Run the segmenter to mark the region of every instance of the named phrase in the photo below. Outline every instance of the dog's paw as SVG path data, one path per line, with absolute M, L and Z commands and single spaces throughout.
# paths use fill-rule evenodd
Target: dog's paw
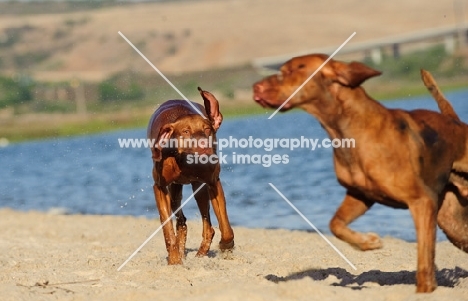
M 183 263 L 182 259 L 180 257 L 176 258 L 170 258 L 169 256 L 168 261 L 168 265 L 182 265 Z
M 234 247 L 234 240 L 233 240 L 229 242 L 224 242 L 220 241 L 219 243 L 219 247 L 221 251 L 225 251 L 232 250 Z
M 421 273 L 417 273 L 417 285 L 416 292 L 419 293 L 429 293 L 434 291 L 437 287 L 437 282 L 434 274 Z
M 167 259 L 168 265 L 181 265 L 183 264 L 182 257 L 178 251 L 178 249 L 176 249 L 172 251 L 174 252 L 170 252 L 168 255 Z
M 376 233 L 370 232 L 365 234 L 361 234 L 361 238 L 359 243 L 356 244 L 356 247 L 361 250 L 364 251 L 370 250 L 379 249 L 383 247 L 383 244 L 380 238 Z
M 207 246 L 201 245 L 196 255 L 196 257 L 202 257 L 207 256 L 207 255 L 209 251 L 210 246 L 209 245 Z

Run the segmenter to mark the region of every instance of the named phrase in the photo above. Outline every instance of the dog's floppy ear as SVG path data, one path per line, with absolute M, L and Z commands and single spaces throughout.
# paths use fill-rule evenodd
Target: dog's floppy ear
M 172 124 L 167 124 L 162 127 L 159 132 L 157 141 L 153 148 L 151 149 L 152 151 L 152 157 L 154 161 L 161 161 L 162 157 L 162 149 L 168 147 L 168 139 L 171 137 L 174 130 L 174 124 L 170 123 Z
M 223 117 L 220 111 L 219 110 L 219 105 L 218 101 L 214 95 L 207 91 L 202 90 L 199 86 L 198 89 L 204 101 L 205 110 L 212 124 L 214 130 L 217 131 L 222 123 Z
M 324 68 L 325 74 L 328 77 L 332 77 L 333 80 L 341 84 L 352 88 L 360 86 L 364 81 L 372 77 L 377 76 L 381 74 L 381 72 L 373 69 L 360 62 L 352 62 L 348 64 L 338 61 L 331 61 L 330 63 L 332 68 Z

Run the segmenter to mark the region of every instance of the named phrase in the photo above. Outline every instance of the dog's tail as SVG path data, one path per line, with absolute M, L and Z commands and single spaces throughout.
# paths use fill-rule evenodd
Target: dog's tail
M 449 116 L 459 121 L 461 120 L 454 110 L 451 104 L 445 97 L 439 88 L 436 82 L 431 73 L 425 70 L 421 69 L 421 77 L 424 84 L 433 97 L 435 99 L 442 114 Z

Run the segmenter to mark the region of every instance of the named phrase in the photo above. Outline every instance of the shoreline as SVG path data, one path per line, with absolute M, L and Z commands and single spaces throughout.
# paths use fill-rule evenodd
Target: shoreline
M 0 239 L 0 259 L 4 271 L 0 276 L 0 288 L 6 300 L 54 299 L 67 300 L 170 300 L 310 300 L 312 296 L 322 300 L 419 300 L 422 296 L 415 293 L 416 244 L 389 237 L 383 237 L 384 249 L 362 252 L 357 250 L 331 236 L 326 236 L 358 269 L 354 270 L 316 234 L 303 231 L 256 229 L 234 227 L 236 246 L 233 252 L 223 253 L 218 250 L 219 230 L 215 227 L 216 234 L 208 257 L 196 259 L 195 254 L 201 239 L 201 223 L 197 220 L 189 220 L 188 225 L 187 256 L 182 266 L 167 266 L 162 233 L 158 233 L 119 273 L 117 269 L 130 255 L 160 225 L 157 220 L 124 216 L 54 215 L 36 212 L 21 212 L 8 209 L 0 209 L 0 224 L 4 230 Z M 438 242 L 436 252 L 437 277 L 439 286 L 435 293 L 424 295 L 424 300 L 465 300 L 468 295 L 468 266 L 467 255 L 447 242 Z
M 0 207 L 0 214 L 2 210 L 10 210 L 22 214 L 33 213 L 42 214 L 48 216 L 80 216 L 101 217 L 106 216 L 120 218 L 144 219 L 157 224 L 158 220 L 158 214 L 157 209 L 150 214 L 140 214 L 136 215 L 129 214 L 107 213 L 103 214 L 91 213 L 70 212 L 67 208 L 57 207 L 51 207 L 46 210 L 42 210 L 34 208 L 26 209 L 21 209 L 10 207 Z M 283 231 L 281 230 L 311 234 L 318 234 L 315 230 L 307 224 L 305 222 L 303 227 L 294 227 L 290 228 L 282 227 L 256 226 L 243 225 L 242 223 L 236 223 L 231 220 L 231 226 L 237 228 L 242 228 L 252 230 Z M 406 239 L 405 235 L 397 234 L 385 233 L 373 231 L 382 238 L 390 238 L 400 240 L 409 243 L 416 243 L 416 237 L 412 235 L 407 235 L 412 237 Z M 438 226 L 437 230 L 436 243 L 444 242 L 449 242 L 448 238 Z M 322 226 L 317 228 L 321 233 L 327 237 L 334 237 L 331 233 L 329 229 Z M 360 231 L 364 232 L 370 230 L 371 224 L 366 225 L 368 229 L 364 228 L 355 228 L 351 223 L 351 227 L 356 231 Z M 187 220 L 191 222 L 199 222 L 195 217 L 187 215 Z M 211 212 L 213 225 L 217 223 L 213 212 Z
M 143 107 L 128 111 L 116 111 L 112 113 L 94 112 L 90 112 L 86 115 L 82 116 L 75 114 L 54 113 L 42 114 L 36 114 L 29 116 L 15 116 L 8 120 L 0 120 L 0 148 L 10 144 L 48 139 L 84 136 L 89 135 L 113 132 L 121 130 L 128 130 L 142 128 L 146 127 L 149 117 L 152 113 L 153 107 Z M 374 98 L 383 103 L 389 102 L 403 98 L 411 98 L 426 95 L 430 96 L 424 86 L 420 84 L 411 84 L 401 87 L 403 88 L 390 87 L 388 91 L 381 91 L 381 83 L 371 83 L 366 89 Z M 221 102 L 221 104 L 224 108 L 223 113 L 225 120 L 232 120 L 255 116 L 260 116 L 266 113 L 270 114 L 273 110 L 262 108 L 254 102 L 236 101 L 237 107 L 231 103 Z M 456 81 L 448 86 L 444 81 L 440 86 L 444 93 L 455 92 L 461 90 L 468 89 L 465 81 Z
M 116 131 L 137 129 L 146 127 L 152 112 L 153 108 L 148 107 L 135 112 L 117 111 L 113 113 L 95 113 L 91 112 L 82 116 L 75 114 L 56 113 L 38 114 L 26 116 L 19 115 L 3 121 L 0 118 L 0 139 L 7 139 L 7 144 L 35 141 L 39 141 L 47 139 L 64 138 L 76 137 L 97 134 L 108 133 Z M 239 109 L 230 105 L 225 114 L 225 120 L 230 120 L 260 115 L 266 110 L 255 104 L 243 104 Z

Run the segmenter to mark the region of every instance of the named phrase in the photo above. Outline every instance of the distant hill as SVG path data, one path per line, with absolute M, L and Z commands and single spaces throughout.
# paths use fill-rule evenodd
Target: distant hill
M 171 74 L 244 65 L 257 57 L 276 55 L 329 46 L 340 45 L 353 31 L 357 32 L 351 43 L 430 28 L 451 25 L 468 20 L 461 1 L 444 0 L 429 2 L 422 0 L 373 1 L 369 0 L 332 1 L 318 0 L 241 0 L 207 1 L 177 1 L 154 3 L 79 2 L 63 3 L 0 3 L 0 73 L 11 74 L 22 72 L 43 80 L 59 81 L 75 77 L 91 81 L 103 79 L 116 72 L 124 70 L 146 73 L 155 72 L 118 34 L 119 30 L 131 41 L 162 71 Z

